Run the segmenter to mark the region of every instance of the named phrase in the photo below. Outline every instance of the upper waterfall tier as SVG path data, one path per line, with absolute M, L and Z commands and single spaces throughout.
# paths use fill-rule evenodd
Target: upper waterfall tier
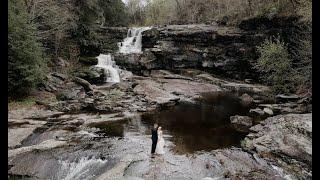
M 123 40 L 125 41 L 121 42 L 118 44 L 120 53 L 128 54 L 133 53 L 141 53 L 142 51 L 142 32 L 146 30 L 151 29 L 150 27 L 139 27 L 137 28 L 131 28 L 128 30 L 127 37 Z

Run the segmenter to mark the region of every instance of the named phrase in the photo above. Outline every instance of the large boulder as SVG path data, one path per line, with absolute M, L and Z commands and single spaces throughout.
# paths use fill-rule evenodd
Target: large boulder
M 261 117 L 265 115 L 265 113 L 262 109 L 258 108 L 254 108 L 256 109 L 251 109 L 249 110 L 249 114 L 254 117 Z
M 131 54 L 127 54 L 115 53 L 114 55 L 114 59 L 117 65 L 122 69 L 124 69 L 132 72 L 135 74 L 139 75 L 143 75 L 145 71 L 148 71 L 154 69 L 161 69 L 162 67 L 157 60 L 154 54 L 148 50 L 147 50 L 140 54 L 134 54 L 136 53 Z
M 263 121 L 259 124 L 250 128 L 252 132 L 243 140 L 242 147 L 247 150 L 255 153 L 274 162 L 279 166 L 295 175 L 297 179 L 311 179 L 312 173 L 312 113 L 307 114 L 293 114 L 281 115 L 270 117 Z
M 87 81 L 81 78 L 77 77 L 76 76 L 73 80 L 74 82 L 82 86 L 86 92 L 91 91 L 93 91 L 93 88 L 91 84 Z
M 253 119 L 251 117 L 247 116 L 241 116 L 237 115 L 235 116 L 231 116 L 230 118 L 230 122 L 238 129 L 244 131 L 253 125 Z
M 254 99 L 249 95 L 245 93 L 246 94 L 241 95 L 240 98 L 242 104 L 246 106 L 248 106 L 252 104 Z
M 92 84 L 101 84 L 105 82 L 106 76 L 105 70 L 102 68 L 93 66 L 87 69 L 80 70 L 74 73 L 74 76 L 81 78 L 87 81 Z
M 81 94 L 81 88 L 73 88 L 71 89 L 66 89 L 60 92 L 56 95 L 57 100 L 63 101 L 66 100 L 71 100 L 78 99 L 79 97 L 80 92 Z
M 63 74 L 55 72 L 47 75 L 42 83 L 38 86 L 39 90 L 42 90 L 50 92 L 56 92 L 64 88 L 65 81 L 67 80 L 67 76 Z

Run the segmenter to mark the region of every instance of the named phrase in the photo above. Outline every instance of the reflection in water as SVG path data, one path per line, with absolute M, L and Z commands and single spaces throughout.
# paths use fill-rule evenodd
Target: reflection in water
M 236 96 L 225 94 L 208 94 L 204 96 L 206 97 L 196 104 L 182 104 L 177 106 L 172 109 L 152 114 L 145 114 L 142 116 L 142 120 L 150 125 L 155 122 L 158 122 L 168 134 L 173 135 L 171 140 L 176 146 L 172 149 L 176 152 L 181 153 L 191 153 L 195 151 L 206 150 L 210 150 L 240 145 L 240 141 L 247 134 L 236 131 L 230 124 L 229 117 L 236 114 L 243 115 L 247 113 L 249 108 L 242 105 Z
M 156 112 L 148 113 L 133 117 L 127 122 L 118 123 L 111 127 L 118 127 L 116 131 L 109 130 L 110 126 L 104 129 L 112 133 L 108 135 L 117 135 L 132 136 L 142 134 L 151 135 L 150 129 L 156 121 L 163 128 L 165 136 L 166 142 L 171 142 L 175 145 L 172 150 L 177 153 L 191 153 L 203 150 L 207 151 L 234 146 L 239 146 L 241 140 L 245 137 L 246 133 L 240 132 L 234 129 L 231 125 L 229 119 L 233 115 L 244 115 L 248 112 L 250 107 L 246 107 L 239 101 L 238 97 L 232 94 L 220 93 L 216 93 L 214 94 L 205 94 L 203 99 L 201 99 L 195 104 L 181 104 L 176 106 L 169 110 L 165 110 L 160 112 Z M 168 134 L 170 138 L 166 137 Z

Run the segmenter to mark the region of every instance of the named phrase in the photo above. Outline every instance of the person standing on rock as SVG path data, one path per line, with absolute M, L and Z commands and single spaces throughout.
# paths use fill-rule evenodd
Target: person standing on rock
M 165 143 L 164 141 L 162 128 L 159 126 L 157 131 L 158 135 L 158 141 L 156 147 L 156 151 L 155 149 L 156 154 L 161 155 L 162 155 L 166 152 L 164 152 L 164 147 Z
M 151 152 L 152 156 L 151 156 L 153 159 L 154 155 L 155 152 L 158 139 L 158 131 L 157 133 L 158 128 L 158 124 L 156 122 L 151 130 L 152 136 L 151 135 L 152 143 L 152 147 Z

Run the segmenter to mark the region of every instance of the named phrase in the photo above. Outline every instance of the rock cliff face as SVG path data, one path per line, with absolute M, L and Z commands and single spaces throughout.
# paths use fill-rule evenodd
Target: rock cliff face
M 120 54 L 115 56 L 117 64 L 136 73 L 142 73 L 140 69 L 146 70 L 159 69 L 173 70 L 190 68 L 204 70 L 211 72 L 225 75 L 229 77 L 240 79 L 247 78 L 254 78 L 254 72 L 252 69 L 252 64 L 258 56 L 254 47 L 263 41 L 267 37 L 263 34 L 249 33 L 236 28 L 212 26 L 210 25 L 170 25 L 172 26 L 159 27 L 143 32 L 142 44 L 144 49 L 144 53 L 137 55 L 128 55 L 124 56 Z
M 191 25 L 170 25 L 162 27 L 155 27 L 149 30 L 143 32 L 142 43 L 143 53 L 131 55 L 116 54 L 115 59 L 118 65 L 137 74 L 142 75 L 151 70 L 158 69 L 172 70 L 185 69 L 189 68 L 203 70 L 216 74 L 222 74 L 227 77 L 238 79 L 245 79 L 245 78 L 257 80 L 258 75 L 253 66 L 259 56 L 256 50 L 256 46 L 260 44 L 267 38 L 278 34 L 285 35 L 285 33 L 294 33 L 297 20 L 296 18 L 276 18 L 275 20 L 256 18 L 244 21 L 237 27 L 231 27 L 212 25 L 197 24 Z

